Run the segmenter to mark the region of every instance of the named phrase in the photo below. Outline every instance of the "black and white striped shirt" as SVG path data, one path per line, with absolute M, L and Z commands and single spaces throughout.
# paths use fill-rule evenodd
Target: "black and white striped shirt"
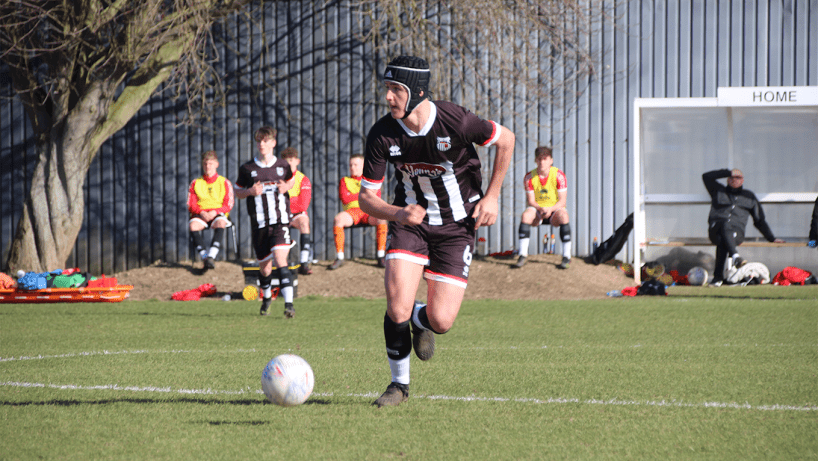
M 362 186 L 371 189 L 380 189 L 385 175 L 387 162 L 395 166 L 397 183 L 393 205 L 404 207 L 409 204 L 418 204 L 426 209 L 425 221 L 430 225 L 441 225 L 459 221 L 470 216 L 475 204 L 483 197 L 482 186 L 481 164 L 474 145 L 489 146 L 496 142 L 500 135 L 500 126 L 492 121 L 482 119 L 461 106 L 445 101 L 434 101 L 428 121 L 418 134 L 407 128 L 403 122 L 387 115 L 380 119 L 372 128 L 367 136 Z
M 292 178 L 293 174 L 287 161 L 281 158 L 274 157 L 270 164 L 265 165 L 257 158 L 242 165 L 239 170 L 238 178 L 235 183 L 237 189 L 249 189 L 257 182 L 261 182 L 264 186 L 264 192 L 257 196 L 250 196 L 246 197 L 247 209 L 249 215 L 258 228 L 279 224 L 288 224 L 290 220 L 289 195 L 286 191 L 279 191 L 276 183 L 281 180 L 286 181 Z

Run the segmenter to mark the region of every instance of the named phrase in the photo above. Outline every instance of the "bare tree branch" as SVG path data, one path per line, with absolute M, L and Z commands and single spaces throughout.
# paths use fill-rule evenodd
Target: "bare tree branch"
M 368 25 L 357 39 L 372 46 L 381 59 L 387 60 L 399 54 L 411 54 L 424 57 L 434 65 L 432 89 L 443 99 L 470 100 L 470 95 L 490 92 L 492 85 L 510 85 L 526 91 L 525 111 L 544 105 L 556 105 L 573 102 L 589 81 L 597 76 L 597 64 L 601 57 L 591 54 L 590 39 L 598 34 L 603 23 L 614 24 L 614 18 L 608 13 L 614 11 L 615 2 L 600 0 L 538 0 L 451 0 L 447 1 L 403 0 L 358 0 L 351 5 L 359 13 L 361 22 Z

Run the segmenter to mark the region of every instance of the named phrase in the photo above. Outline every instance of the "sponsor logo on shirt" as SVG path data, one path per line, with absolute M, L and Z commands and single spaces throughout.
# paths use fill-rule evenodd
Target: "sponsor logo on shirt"
M 451 138 L 449 137 L 437 137 L 437 149 L 440 151 L 444 152 L 450 150 L 452 146 Z
M 402 154 L 399 146 L 393 145 L 392 147 L 391 145 L 389 149 L 390 153 L 390 157 L 401 156 Z
M 442 166 L 428 163 L 405 163 L 400 166 L 399 169 L 410 177 L 417 177 L 421 176 L 433 178 L 439 177 L 446 173 L 446 169 Z

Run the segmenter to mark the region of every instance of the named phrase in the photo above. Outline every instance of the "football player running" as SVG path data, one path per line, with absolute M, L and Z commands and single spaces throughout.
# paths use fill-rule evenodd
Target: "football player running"
M 392 381 L 386 390 L 373 404 L 379 407 L 398 405 L 408 399 L 410 378 L 410 355 L 413 348 L 419 359 L 428 360 L 434 355 L 436 334 L 443 334 L 451 329 L 459 311 L 466 289 L 476 232 L 479 227 L 494 225 L 498 214 L 498 197 L 514 151 L 515 137 L 510 130 L 493 121 L 480 118 L 465 108 L 447 101 L 431 101 L 428 97 L 430 69 L 425 59 L 401 55 L 390 62 L 383 73 L 389 113 L 376 122 L 367 136 L 362 186 L 359 198 L 361 209 L 372 216 L 389 221 L 385 281 L 387 308 L 383 327 Z M 475 145 L 497 147 L 488 189 L 483 194 L 481 166 Z M 396 184 L 393 204 L 386 203 L 377 194 L 384 179 L 388 162 L 395 166 Z M 426 303 L 415 302 L 415 294 L 422 277 L 426 279 L 428 294 Z

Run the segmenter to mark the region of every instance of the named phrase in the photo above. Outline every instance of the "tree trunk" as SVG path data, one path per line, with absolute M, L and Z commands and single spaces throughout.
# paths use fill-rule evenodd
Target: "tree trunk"
M 90 138 L 90 130 L 85 133 L 71 132 L 69 136 L 65 136 L 66 131 L 54 128 L 51 132 L 52 137 L 42 136 L 37 146 L 39 157 L 11 248 L 7 265 L 10 272 L 15 273 L 19 270 L 43 272 L 63 267 L 70 255 L 83 222 L 84 208 L 83 186 L 86 178 L 87 166 L 96 153 L 98 146 L 91 152 L 84 151 L 89 147 L 81 140 Z M 95 124 L 86 122 L 81 125 L 87 128 Z M 63 124 L 75 128 L 77 124 Z
M 116 97 L 116 90 L 124 78 L 112 78 L 82 84 L 82 91 L 72 92 L 78 85 L 70 85 L 66 79 L 59 80 L 60 85 L 50 92 L 45 100 L 32 97 L 32 93 L 22 93 L 27 113 L 38 134 L 37 150 L 39 156 L 30 188 L 9 254 L 6 271 L 15 273 L 19 270 L 42 272 L 64 267 L 73 248 L 83 223 L 84 207 L 83 187 L 91 162 L 104 142 L 125 125 L 148 100 L 161 84 L 168 79 L 186 50 L 190 49 L 197 36 L 195 29 L 181 34 L 161 45 L 146 62 L 141 64 Z M 25 74 L 13 75 L 15 88 L 22 87 L 29 75 Z

